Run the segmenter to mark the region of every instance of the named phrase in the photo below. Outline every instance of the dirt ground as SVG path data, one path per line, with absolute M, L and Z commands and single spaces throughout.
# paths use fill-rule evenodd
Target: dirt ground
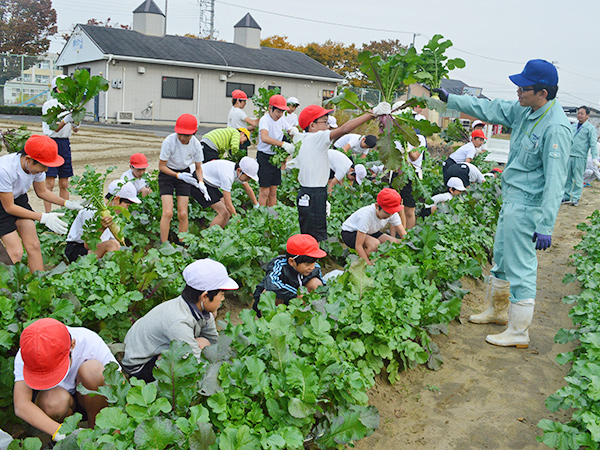
M 567 306 L 560 300 L 566 295 L 578 293 L 577 284 L 562 284 L 564 273 L 573 271 L 569 258 L 582 233 L 575 227 L 600 206 L 599 187 L 585 188 L 579 207 L 562 205 L 553 236 L 553 245 L 547 252 L 539 252 L 538 289 L 536 309 L 530 333 L 532 339 L 528 349 L 502 348 L 487 344 L 484 339 L 487 334 L 501 332 L 505 327 L 498 325 L 477 325 L 466 322 L 469 314 L 483 310 L 486 286 L 482 281 L 466 280 L 465 285 L 471 292 L 465 298 L 460 319 L 450 324 L 449 334 L 434 337 L 445 360 L 441 370 L 431 371 L 423 367 L 405 372 L 394 386 L 381 379 L 370 393 L 371 403 L 379 408 L 381 417 L 380 428 L 370 437 L 359 442 L 355 448 L 363 450 L 398 450 L 420 448 L 431 450 L 510 449 L 530 450 L 548 448 L 534 440 L 541 432 L 535 425 L 543 418 L 566 420 L 569 412 L 552 413 L 545 408 L 544 400 L 565 384 L 563 379 L 569 368 L 559 366 L 555 361 L 556 354 L 571 350 L 573 346 L 554 344 L 554 337 L 558 329 L 571 327 Z M 149 133 L 90 128 L 85 126 L 72 138 L 73 160 L 76 174 L 82 173 L 85 164 L 91 164 L 101 170 L 113 165 L 119 166 L 108 180 L 117 179 L 128 167 L 129 156 L 136 152 L 146 153 L 150 163 L 149 171 L 157 169 L 162 137 Z M 225 304 L 220 313 L 239 311 L 239 305 Z M 34 210 L 43 211 L 41 202 L 33 195 L 30 200 Z M 20 124 L 14 122 L 0 122 L 0 129 L 10 128 Z M 41 133 L 41 128 L 27 123 L 34 133 Z

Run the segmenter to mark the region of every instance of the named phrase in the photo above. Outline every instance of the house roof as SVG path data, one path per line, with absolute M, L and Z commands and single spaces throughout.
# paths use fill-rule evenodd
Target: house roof
M 446 90 L 449 94 L 462 95 L 464 87 L 472 87 L 465 83 L 460 80 L 452 79 L 441 79 L 441 87 Z M 489 98 L 480 93 L 479 98 L 489 99 Z
M 250 14 L 251 13 L 247 13 L 235 26 L 234 24 L 234 28 L 242 27 L 251 28 L 256 28 L 260 30 L 261 30 L 261 28 Z
M 232 70 L 241 69 L 251 69 L 264 72 L 275 72 L 293 75 L 301 75 L 307 77 L 319 77 L 342 81 L 343 77 L 303 53 L 296 51 L 263 47 L 256 49 L 248 48 L 234 43 L 170 35 L 162 36 L 149 36 L 133 30 L 79 24 L 78 26 L 82 29 L 105 55 L 112 54 L 115 59 L 119 57 L 133 57 L 193 64 L 202 64 L 228 67 Z
M 132 12 L 135 13 L 147 13 L 163 15 L 164 17 L 164 14 L 156 4 L 153 0 L 145 0 Z

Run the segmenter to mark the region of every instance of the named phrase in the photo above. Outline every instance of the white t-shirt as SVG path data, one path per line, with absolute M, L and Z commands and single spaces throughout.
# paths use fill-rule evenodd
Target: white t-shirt
M 358 154 L 367 154 L 371 149 L 366 149 L 361 147 L 361 143 L 363 136 L 356 134 L 350 133 L 341 137 L 334 143 L 334 147 L 338 149 L 342 149 L 346 144 L 350 144 L 350 149 L 353 153 Z
M 346 175 L 350 169 L 352 165 L 352 161 L 342 152 L 338 150 L 328 150 L 329 164 L 329 168 L 334 171 L 334 178 L 341 182 Z
M 249 125 L 244 121 L 248 116 L 243 109 L 234 107 L 232 107 L 229 112 L 228 116 L 227 125 L 228 127 L 239 128 L 243 127 L 245 128 Z
M 437 194 L 433 196 L 432 197 L 433 203 L 428 205 L 425 206 L 429 208 L 430 208 L 435 205 L 451 200 L 453 196 L 450 192 L 446 192 L 446 193 Z
M 330 134 L 330 130 L 323 130 L 312 133 L 305 133 L 302 139 L 302 143 L 296 159 L 299 172 L 298 179 L 302 187 L 326 187 L 329 179 L 329 158 L 328 151 L 331 144 Z
M 469 181 L 472 183 L 476 182 L 479 183 L 483 183 L 485 180 L 485 178 L 479 169 L 474 165 L 470 163 L 463 163 L 468 166 L 469 170 Z
M 351 232 L 358 231 L 368 234 L 373 234 L 383 229 L 388 223 L 393 226 L 397 226 L 401 224 L 401 220 L 397 212 L 386 219 L 379 219 L 376 214 L 376 204 L 372 204 L 361 208 L 352 214 L 342 225 L 342 231 L 347 231 Z
M 457 163 L 461 163 L 466 162 L 466 159 L 473 159 L 476 154 L 476 149 L 472 142 L 469 142 L 458 149 L 449 156 Z
M 290 113 L 285 115 L 285 118 L 288 123 L 290 128 L 292 127 L 296 127 L 300 124 L 299 123 L 298 117 L 296 113 Z
M 418 121 L 423 120 L 427 120 L 425 116 L 421 114 L 415 114 L 413 118 Z
M 66 123 L 60 131 L 55 131 L 51 130 L 49 124 L 42 120 L 42 129 L 44 134 L 52 138 L 69 138 L 72 133 L 72 123 Z M 44 103 L 42 107 L 42 114 L 46 114 L 52 107 L 60 105 L 57 99 L 52 98 Z
M 260 119 L 258 129 L 259 127 L 259 141 L 257 145 L 257 150 L 269 155 L 273 155 L 274 153 L 271 149 L 271 144 L 264 143 L 260 137 L 261 135 L 261 130 L 266 129 L 270 138 L 272 138 L 281 141 L 283 140 L 283 134 L 284 130 L 288 130 L 290 127 L 288 123 L 283 116 L 277 121 L 273 120 L 271 116 L 267 113 Z
M 142 188 L 149 186 L 147 182 L 144 178 L 136 178 L 133 174 L 132 168 L 121 175 L 120 179 L 123 183 L 130 182 L 134 185 L 138 194 L 141 192 Z
M 235 165 L 234 161 L 222 160 L 218 159 L 202 164 L 203 176 L 204 181 L 227 192 L 231 192 L 233 182 L 236 180 Z
M 75 341 L 75 346 L 71 352 L 72 362 L 66 377 L 58 386 L 63 388 L 72 394 L 76 393 L 76 379 L 78 370 L 83 363 L 89 360 L 97 360 L 105 366 L 110 362 L 117 362 L 109 348 L 99 335 L 88 329 L 80 327 L 66 327 Z M 15 382 L 20 381 L 24 381 L 23 372 L 24 363 L 21 354 L 21 350 L 19 350 L 14 361 L 14 372 Z
M 414 162 L 409 156 L 409 161 L 413 166 L 417 174 L 422 172 L 423 157 L 424 153 L 421 151 L 418 158 Z M 417 136 L 420 143 L 419 147 L 426 147 L 427 143 L 426 142 L 426 138 L 419 134 Z M 402 145 L 400 141 L 395 141 L 395 145 L 398 150 L 403 151 Z M 411 152 L 416 148 L 409 143 L 408 142 L 406 150 L 407 152 Z
M 13 153 L 0 157 L 0 192 L 5 193 L 12 192 L 14 199 L 26 193 L 34 182 L 40 182 L 45 180 L 46 176 L 45 171 L 34 175 L 28 174 L 22 168 L 20 160 L 21 155 L 17 153 Z
M 177 133 L 172 133 L 163 141 L 159 158 L 160 160 L 167 161 L 167 167 L 173 170 L 180 171 L 187 169 L 192 163 L 202 163 L 204 158 L 202 149 L 200 143 L 194 135 L 186 146 L 182 144 L 177 137 Z
M 78 213 L 69 230 L 66 240 L 68 242 L 85 243 L 82 239 L 84 225 L 88 220 L 92 220 L 96 214 L 95 210 L 86 208 L 78 212 Z M 115 238 L 111 231 L 107 227 L 100 237 L 101 243 Z

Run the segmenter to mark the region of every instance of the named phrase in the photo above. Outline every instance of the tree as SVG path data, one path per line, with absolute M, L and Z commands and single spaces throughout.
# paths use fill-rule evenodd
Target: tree
M 378 55 L 385 59 L 389 58 L 389 57 L 407 49 L 407 45 L 402 45 L 398 39 L 395 40 L 389 39 L 385 40 L 377 41 L 372 41 L 367 44 L 363 44 L 361 51 L 371 51 L 373 55 Z
M 123 25 L 116 22 L 112 25 L 110 16 L 106 21 L 100 21 L 94 18 L 90 19 L 86 22 L 86 25 L 115 28 L 128 29 L 132 28 L 128 25 Z M 72 25 L 70 31 L 66 33 L 61 34 L 61 38 L 66 42 L 69 40 L 75 29 L 76 25 Z
M 290 50 L 298 50 L 298 47 L 288 42 L 288 38 L 289 37 L 285 36 L 274 35 L 261 40 L 261 46 L 266 47 L 276 48 Z
M 4 104 L 4 85 L 8 81 L 21 75 L 22 58 L 18 55 L 25 55 L 34 56 L 42 54 L 48 50 L 50 43 L 50 37 L 57 32 L 56 21 L 56 12 L 52 7 L 51 0 L 0 0 L 0 50 L 2 54 L 0 58 L 0 104 Z M 28 65 L 23 68 L 28 68 L 38 60 L 34 58 L 28 58 Z

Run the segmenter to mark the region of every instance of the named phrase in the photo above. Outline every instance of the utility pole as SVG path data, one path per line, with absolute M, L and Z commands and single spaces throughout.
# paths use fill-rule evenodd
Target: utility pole
M 413 37 L 411 47 L 413 47 L 415 46 L 415 42 L 416 36 L 420 36 L 422 34 L 418 33 L 413 33 Z M 409 84 L 407 91 L 407 101 L 410 100 L 411 90 L 411 88 Z
M 211 40 L 216 37 L 216 31 L 214 27 L 215 5 L 215 0 L 197 0 L 197 3 L 200 8 L 199 27 L 199 38 L 207 38 Z
M 165 9 L 164 11 L 165 17 L 164 34 L 166 37 L 167 33 L 167 8 L 168 0 L 165 0 Z

